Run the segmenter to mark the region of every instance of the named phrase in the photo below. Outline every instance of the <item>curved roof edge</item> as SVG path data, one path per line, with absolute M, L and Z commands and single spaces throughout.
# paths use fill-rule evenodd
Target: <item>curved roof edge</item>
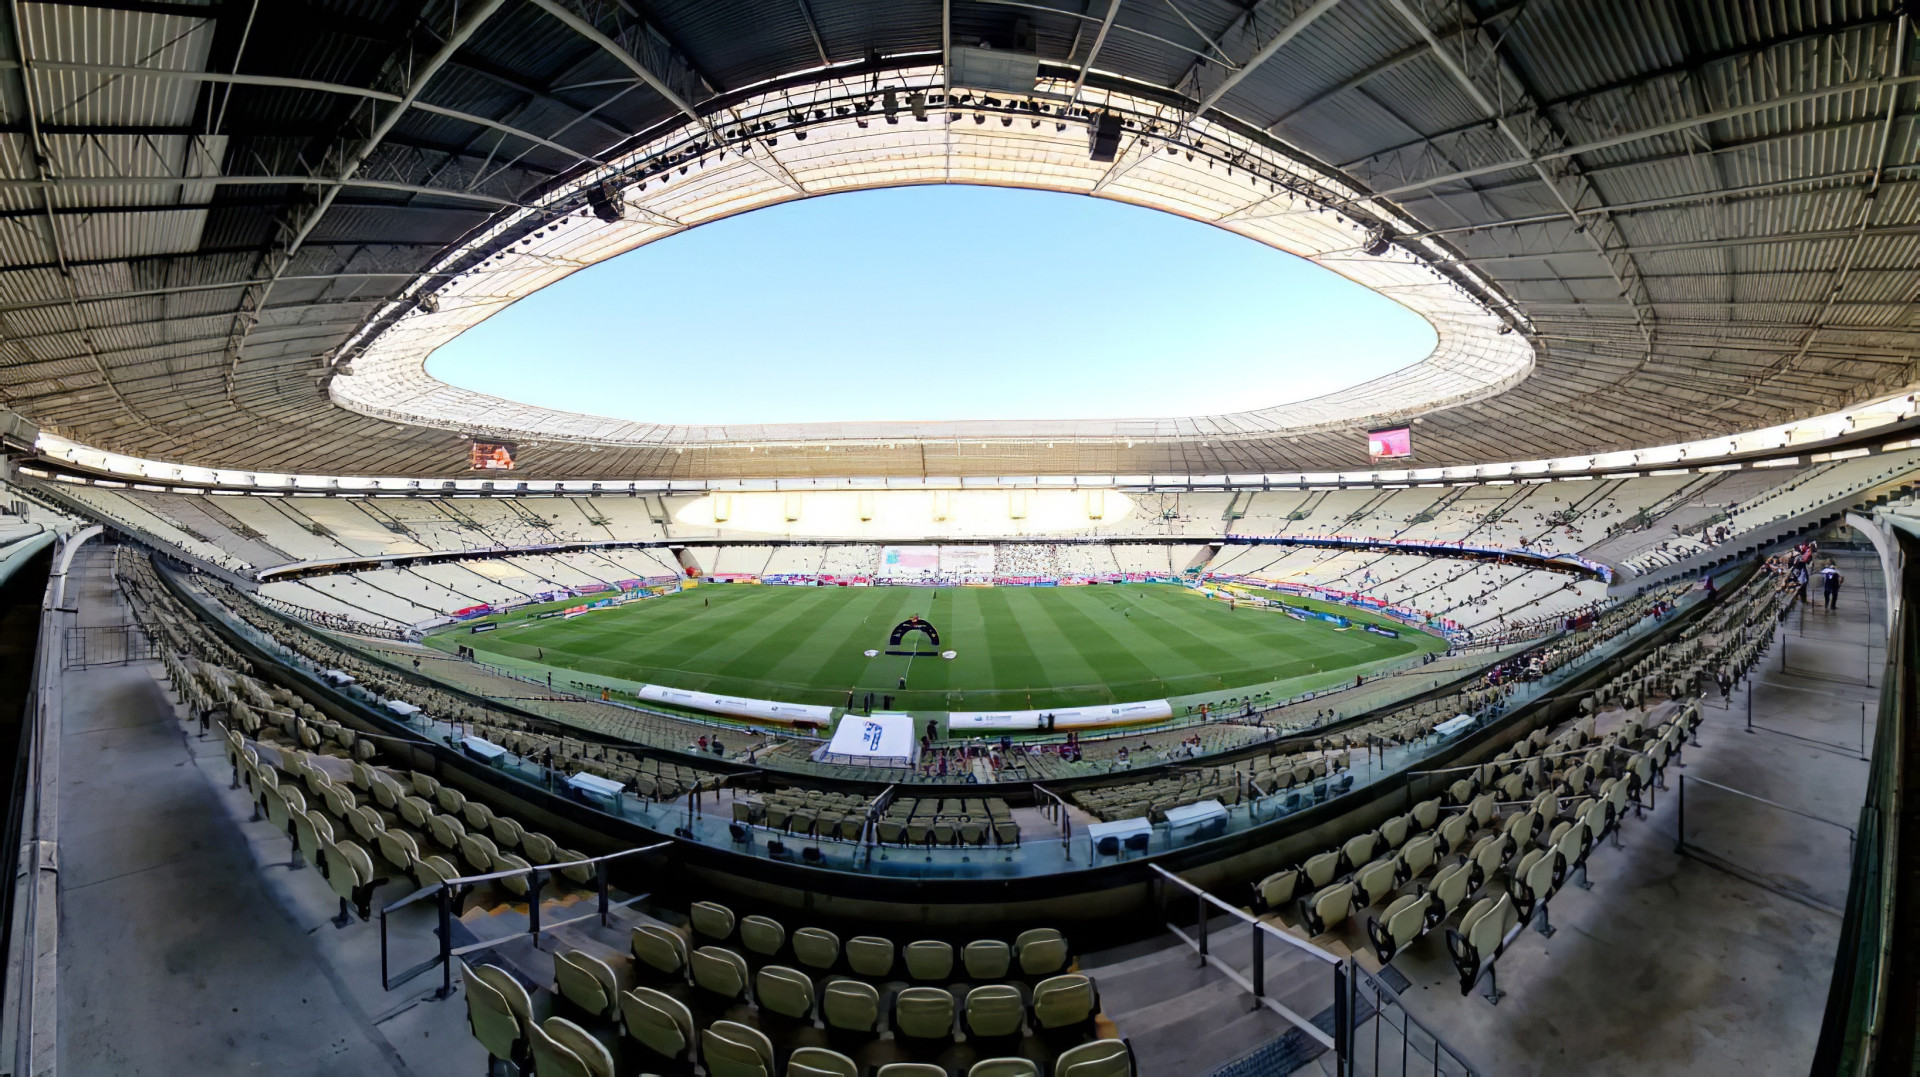
M 1201 437 L 1239 440 L 1402 422 L 1420 413 L 1482 400 L 1517 385 L 1534 369 L 1535 353 L 1523 319 L 1488 285 L 1477 295 L 1443 268 L 1449 254 L 1391 207 L 1256 138 L 1212 120 L 1188 120 L 1155 100 L 1087 86 L 1077 100 L 1067 80 L 1043 77 L 1027 95 L 943 88 L 943 71 L 936 64 L 893 72 L 878 92 L 871 77 L 833 77 L 760 94 L 730 105 L 722 123 L 748 131 L 779 125 L 758 147 L 786 138 L 798 143 L 778 155 L 727 153 L 691 122 L 658 135 L 451 248 L 412 290 L 368 322 L 329 388 L 335 403 L 368 416 L 492 437 L 635 447 L 761 446 L 930 440 L 1155 441 Z M 794 199 L 860 189 L 930 183 L 970 183 L 1079 193 L 1159 209 L 1222 228 L 1313 262 L 1413 309 L 1434 327 L 1438 340 L 1429 356 L 1401 370 L 1316 399 L 1232 413 L 1134 420 L 797 423 L 738 425 L 657 425 L 544 408 L 455 387 L 428 375 L 425 361 L 435 349 L 513 302 L 577 271 L 691 227 Z M 1100 116 L 1118 117 L 1136 153 L 1111 163 L 1090 159 L 1087 132 Z M 898 302 L 931 299 L 940 285 L 930 280 L 923 289 L 901 284 Z M 884 95 L 903 105 L 889 123 L 870 112 Z M 589 197 L 600 200 L 607 221 L 581 207 Z

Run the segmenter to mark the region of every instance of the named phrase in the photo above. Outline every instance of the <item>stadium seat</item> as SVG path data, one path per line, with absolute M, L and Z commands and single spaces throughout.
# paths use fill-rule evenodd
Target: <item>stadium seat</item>
M 525 897 L 529 892 L 531 874 L 529 870 L 531 866 L 523 858 L 511 853 L 495 853 L 489 872 L 518 872 L 519 874 L 506 875 L 497 880 L 501 886 L 516 896 Z
M 933 982 L 944 982 L 950 978 L 953 968 L 953 950 L 950 944 L 937 941 L 918 941 L 907 944 L 904 951 L 904 959 L 910 978 L 918 981 Z
M 1132 1077 L 1134 1071 L 1131 1050 L 1123 1040 L 1098 1040 L 1071 1048 L 1061 1053 L 1055 1061 L 1054 1077 Z
M 812 980 L 798 970 L 770 964 L 760 969 L 755 981 L 755 999 L 762 1009 L 791 1019 L 806 1020 L 811 1018 L 814 1004 L 814 994 Z
M 1053 975 L 1066 967 L 1068 955 L 1067 942 L 1058 930 L 1047 928 L 1036 928 L 1024 931 L 1015 939 L 1013 949 L 1018 958 L 1022 974 L 1028 977 Z
M 1302 922 L 1312 936 L 1324 935 L 1345 922 L 1352 912 L 1357 891 L 1355 885 L 1350 881 L 1333 884 L 1324 888 L 1302 902 Z
M 795 958 L 801 964 L 811 968 L 824 970 L 831 969 L 838 962 L 841 948 L 839 938 L 831 932 L 819 928 L 804 927 L 792 932 L 791 943 Z
M 503 816 L 495 816 L 490 825 L 491 833 L 498 847 L 504 849 L 515 849 L 521 846 L 523 830 L 517 821 Z
M 468 832 L 460 836 L 459 851 L 464 861 L 478 873 L 485 874 L 496 870 L 493 866 L 498 857 L 498 848 L 491 838 L 482 833 Z
M 1468 994 L 1486 966 L 1497 954 L 1507 932 L 1519 923 L 1519 918 L 1507 893 L 1477 901 L 1457 928 L 1447 931 L 1447 942 L 1450 954 L 1460 977 L 1462 995 Z
M 859 1065 L 846 1056 L 828 1049 L 814 1046 L 803 1046 L 794 1051 L 788 1060 L 787 1077 L 861 1077 Z
M 462 979 L 467 1001 L 469 1025 L 475 1037 L 493 1058 L 503 1061 L 518 1061 L 526 1056 L 529 1030 L 534 1026 L 531 1001 L 523 985 L 504 969 L 492 965 L 471 966 L 462 961 Z
M 695 1026 L 692 1014 L 682 1002 L 662 992 L 644 987 L 636 987 L 620 994 L 620 1007 L 626 1033 L 653 1053 L 668 1060 L 677 1061 L 687 1058 L 695 1038 Z
M 1091 1021 L 1098 1010 L 1098 996 L 1093 982 L 1089 977 L 1079 974 L 1063 974 L 1046 979 L 1034 986 L 1032 1009 L 1036 1027 L 1050 1031 L 1076 1028 Z
M 927 1063 L 911 1062 L 897 1062 L 884 1065 L 877 1070 L 875 1077 L 950 1077 L 944 1067 Z
M 927 987 L 906 987 L 895 996 L 890 1024 L 896 1037 L 923 1040 L 945 1040 L 952 1038 L 955 1014 L 955 1007 L 953 995 L 943 988 Z
M 1018 989 L 1008 985 L 987 985 L 973 988 L 966 996 L 964 1010 L 966 1029 L 970 1037 L 993 1039 L 1017 1036 L 1022 1028 L 1025 1005 Z
M 968 977 L 976 982 L 997 980 L 1005 977 L 1011 968 L 1012 950 L 1008 944 L 997 940 L 977 940 L 967 944 L 962 953 L 962 961 Z
M 468 800 L 460 812 L 470 832 L 489 832 L 493 827 L 497 817 L 488 805 L 478 800 Z
M 596 1018 L 616 1017 L 620 992 L 614 971 L 603 961 L 585 952 L 574 950 L 554 953 L 556 993 Z
M 1374 860 L 1355 871 L 1351 880 L 1355 890 L 1355 902 L 1362 907 L 1371 906 L 1384 898 L 1399 883 L 1400 863 L 1397 856 L 1390 855 Z
M 877 1032 L 880 1013 L 880 997 L 877 989 L 871 985 L 860 981 L 845 979 L 836 979 L 827 983 L 820 997 L 821 1014 L 828 1028 L 868 1034 Z
M 736 925 L 735 916 L 729 908 L 712 902 L 700 901 L 692 904 L 689 910 L 689 921 L 695 934 L 711 941 L 724 941 L 732 936 Z
M 1413 838 L 1401 847 L 1397 855 L 1401 866 L 1402 882 L 1421 879 L 1438 861 L 1438 838 L 1432 834 L 1423 834 Z
M 1260 907 L 1264 909 L 1275 910 L 1286 908 L 1294 899 L 1297 887 L 1302 877 L 1300 869 L 1289 869 L 1266 876 L 1256 886 Z
M 778 953 L 786 941 L 786 933 L 784 927 L 776 921 L 764 916 L 750 915 L 740 921 L 739 927 L 741 945 L 750 952 L 764 956 L 772 956 Z
M 730 950 L 715 946 L 701 946 L 690 954 L 690 967 L 694 984 L 698 987 L 728 1000 L 745 998 L 750 973 L 744 958 Z
M 772 1077 L 775 1073 L 773 1045 L 766 1035 L 757 1029 L 734 1021 L 722 1020 L 716 1022 L 702 1032 L 702 1055 L 709 1077 Z
M 322 845 L 323 867 L 330 886 L 341 902 L 341 914 L 337 924 L 344 924 L 350 908 L 363 922 L 371 918 L 371 899 L 373 891 L 389 880 L 374 875 L 372 860 L 365 850 L 351 842 L 344 841 Z
M 1434 900 L 1425 893 L 1416 895 L 1406 895 L 1397 899 L 1380 915 L 1366 922 L 1369 941 L 1382 965 L 1389 963 L 1402 947 L 1419 936 L 1427 927 L 1426 918 Z
M 1030 1059 L 1013 1057 L 987 1059 L 976 1062 L 967 1072 L 967 1077 L 1041 1077 L 1038 1065 Z
M 615 1077 L 614 1061 L 608 1049 L 578 1025 L 560 1017 L 551 1017 L 530 1029 L 531 1049 L 535 1072 L 541 1077 Z
M 884 978 L 891 974 L 894 965 L 895 947 L 891 940 L 870 936 L 859 936 L 847 941 L 845 952 L 849 968 L 858 975 L 874 978 Z
M 1332 882 L 1341 872 L 1341 855 L 1339 851 L 1327 851 L 1309 858 L 1301 867 L 1310 889 L 1320 889 Z

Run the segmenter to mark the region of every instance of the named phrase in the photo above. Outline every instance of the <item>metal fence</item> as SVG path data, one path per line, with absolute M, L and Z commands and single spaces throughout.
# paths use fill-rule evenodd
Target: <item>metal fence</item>
M 158 658 L 158 650 L 153 636 L 142 624 L 66 628 L 63 644 L 63 670 L 84 669 L 97 666 L 118 665 Z

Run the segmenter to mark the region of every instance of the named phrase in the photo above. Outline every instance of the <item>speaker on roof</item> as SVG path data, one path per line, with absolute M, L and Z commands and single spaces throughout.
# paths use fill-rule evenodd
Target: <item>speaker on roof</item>
M 588 189 L 587 194 L 588 205 L 597 218 L 608 223 L 619 221 L 623 215 L 623 202 L 616 187 L 611 181 L 606 181 Z
M 1115 160 L 1118 152 L 1122 124 L 1119 116 L 1111 113 L 1101 113 L 1093 119 L 1089 129 L 1090 145 L 1090 157 L 1092 161 L 1110 162 Z

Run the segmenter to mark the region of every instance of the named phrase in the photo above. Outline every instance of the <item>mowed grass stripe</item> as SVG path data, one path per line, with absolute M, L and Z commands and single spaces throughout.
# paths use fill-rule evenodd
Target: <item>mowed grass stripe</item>
M 1157 685 L 1155 670 L 1151 664 L 1122 643 L 1106 626 L 1095 621 L 1090 610 L 1079 608 L 1087 590 L 1083 588 L 1058 596 L 1054 600 L 1039 602 L 1038 609 L 1053 625 L 1060 640 L 1067 644 L 1087 668 L 1101 670 L 1099 691 L 1103 701 L 1111 701 L 1117 693 L 1132 694 L 1124 690 Z M 1124 616 L 1112 616 L 1109 620 L 1125 620 Z M 1111 614 L 1103 605 L 1100 612 Z
M 874 645 L 860 642 L 874 633 L 873 625 L 885 619 L 879 589 L 860 589 L 851 593 L 834 593 L 843 589 L 786 588 L 804 594 L 797 602 L 820 619 L 813 630 L 803 635 L 796 632 L 789 649 L 765 673 L 771 679 L 796 683 L 813 683 L 853 686 L 867 662 L 861 651 Z
M 977 668 L 970 664 L 955 672 L 965 676 L 964 685 L 978 693 L 993 689 L 1031 690 L 1046 687 L 1052 683 L 1041 659 L 1015 611 L 1011 597 L 1022 588 L 976 589 L 982 620 L 978 642 L 960 654 L 955 663 L 968 663 L 974 655 L 992 655 L 992 659 Z M 963 709 L 997 709 L 1001 704 L 983 695 Z M 1024 699 L 1027 693 L 1019 692 L 1014 698 Z
M 1070 706 L 1221 690 L 1356 665 L 1438 646 L 1429 636 L 1392 639 L 1247 608 L 1238 611 L 1172 586 L 957 589 L 908 588 L 788 588 L 711 584 L 677 595 L 561 620 L 515 624 L 494 633 L 458 638 L 479 649 L 533 660 L 543 647 L 549 665 L 637 681 L 801 703 L 845 705 L 848 691 L 895 695 L 899 709 L 958 710 Z M 892 626 L 914 612 L 930 619 L 942 634 L 942 648 L 959 652 L 955 661 L 896 656 L 864 657 L 865 649 L 884 649 Z M 897 687 L 902 673 L 910 678 L 906 692 Z M 915 635 L 912 649 L 925 648 L 924 638 Z M 450 647 L 451 633 L 436 641 Z

